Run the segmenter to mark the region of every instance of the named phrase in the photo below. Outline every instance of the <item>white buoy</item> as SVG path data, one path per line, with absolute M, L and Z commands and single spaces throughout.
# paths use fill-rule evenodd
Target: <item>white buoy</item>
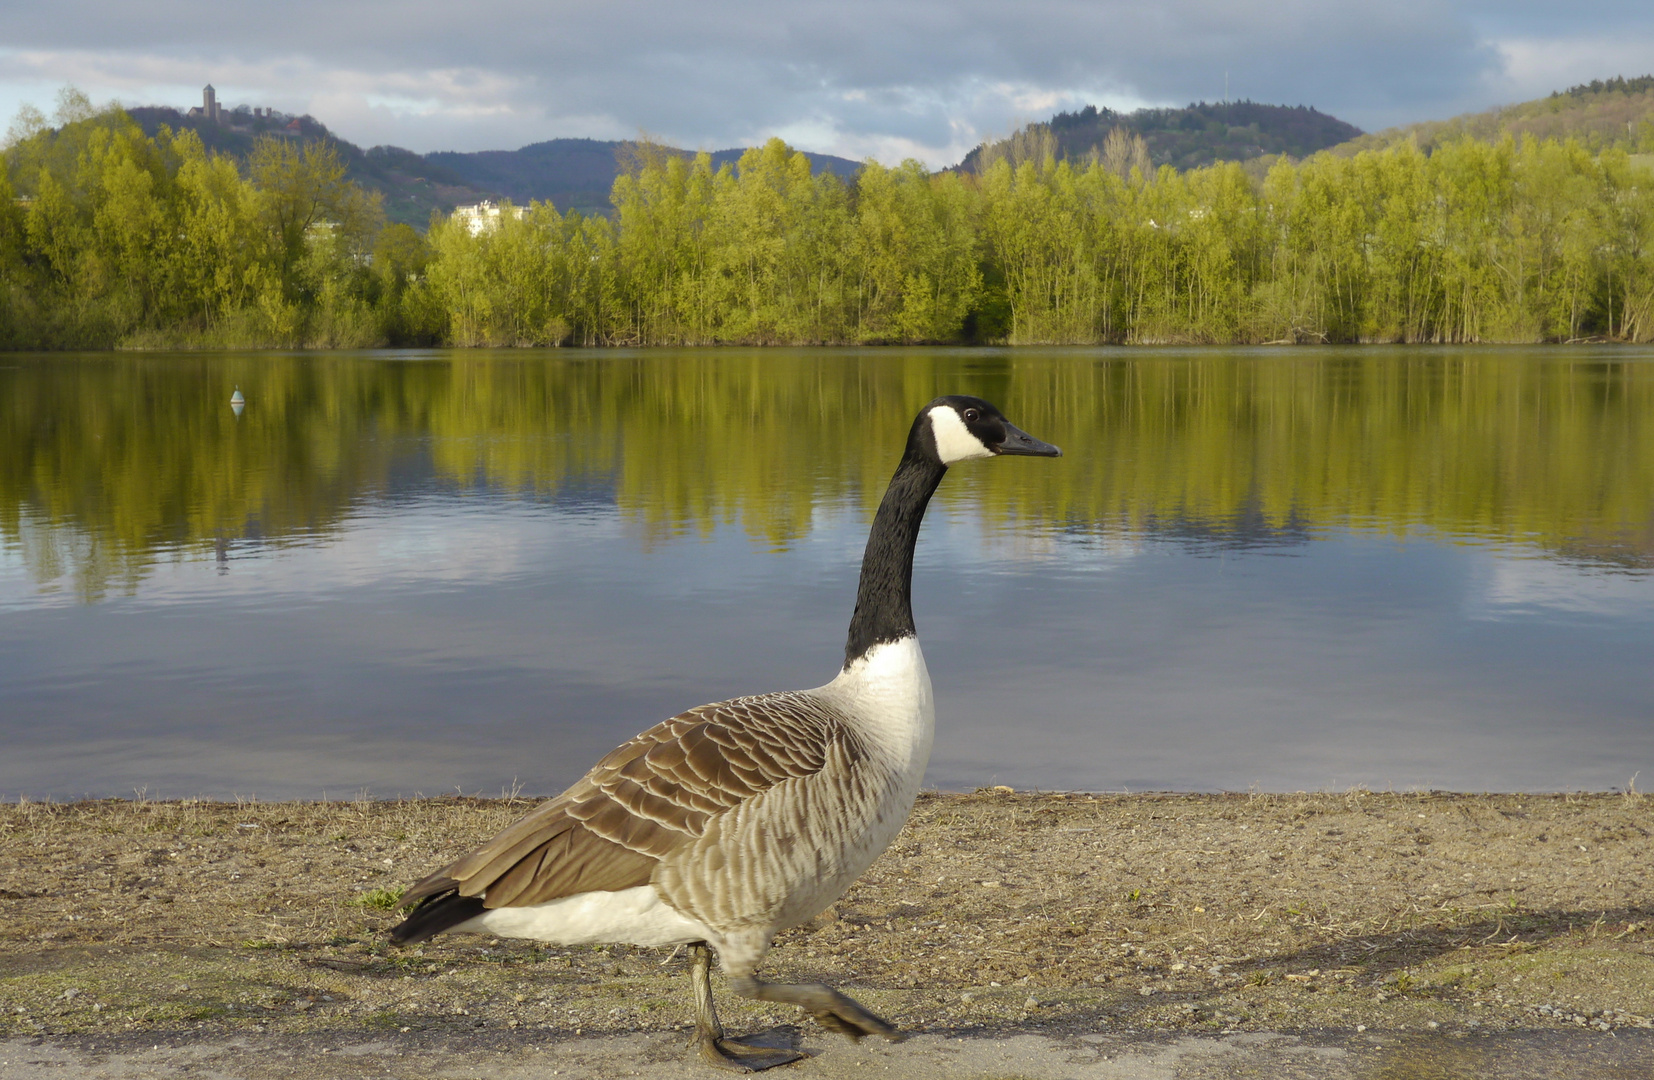
M 242 414 L 245 407 L 245 398 L 237 385 L 230 402 L 233 413 L 238 417 Z

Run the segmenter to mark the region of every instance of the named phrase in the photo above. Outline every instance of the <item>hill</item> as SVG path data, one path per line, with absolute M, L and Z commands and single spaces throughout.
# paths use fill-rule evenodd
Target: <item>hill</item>
M 1141 109 L 1127 115 L 1093 105 L 1075 113 L 1058 113 L 1048 122 L 1029 125 L 1008 139 L 985 143 L 967 155 L 958 168 L 975 172 L 990 159 L 1008 153 L 1017 158 L 1017 147 L 1038 146 L 1070 160 L 1082 160 L 1094 153 L 1102 155 L 1110 134 L 1117 130 L 1129 138 L 1141 138 L 1151 166 L 1168 164 L 1182 171 L 1226 160 L 1240 161 L 1282 154 L 1300 158 L 1361 136 L 1361 129 L 1306 106 L 1288 107 L 1243 101 L 1222 103 L 1197 103 L 1177 109 Z
M 609 208 L 609 192 L 617 172 L 616 143 L 589 139 L 568 138 L 532 144 L 519 149 L 463 153 L 443 150 L 426 155 L 426 160 L 475 187 L 486 189 L 521 205 L 533 200 L 549 200 L 560 210 L 577 209 L 587 213 L 605 211 Z
M 175 131 L 186 129 L 195 131 L 209 150 L 245 161 L 258 137 L 272 135 L 322 141 L 334 146 L 352 182 L 384 194 L 384 208 L 388 219 L 425 229 L 433 212 L 450 213 L 455 205 L 476 202 L 493 194 L 490 189 L 471 186 L 466 180 L 413 152 L 392 146 L 377 146 L 366 150 L 331 133 L 325 125 L 309 116 L 294 117 L 272 111 L 255 115 L 245 107 L 226 114 L 227 122 L 217 123 L 167 107 L 134 107 L 126 111 L 151 137 L 164 125 Z
M 1415 123 L 1361 136 L 1334 148 L 1334 152 L 1344 155 L 1412 140 L 1427 152 L 1441 143 L 1465 137 L 1491 142 L 1507 134 L 1545 139 L 1577 139 L 1591 150 L 1622 149 L 1633 154 L 1654 154 L 1654 74 L 1630 79 L 1619 77 L 1583 84 L 1534 100 L 1443 120 Z
M 552 202 L 559 210 L 575 209 L 587 213 L 605 213 L 610 209 L 609 194 L 618 172 L 618 161 L 628 142 L 565 138 L 531 144 L 514 151 L 438 152 L 426 155 L 424 159 L 477 188 L 489 189 L 520 204 L 539 199 Z M 860 163 L 845 158 L 805 152 L 815 172 L 828 171 L 849 179 L 860 167 Z M 715 168 L 738 160 L 744 149 L 725 149 L 711 154 Z

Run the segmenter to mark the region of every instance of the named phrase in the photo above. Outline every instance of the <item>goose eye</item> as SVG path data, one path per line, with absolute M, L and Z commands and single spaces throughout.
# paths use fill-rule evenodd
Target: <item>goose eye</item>
M 980 413 L 974 408 L 967 408 L 962 415 L 967 422 L 974 422 L 979 419 Z

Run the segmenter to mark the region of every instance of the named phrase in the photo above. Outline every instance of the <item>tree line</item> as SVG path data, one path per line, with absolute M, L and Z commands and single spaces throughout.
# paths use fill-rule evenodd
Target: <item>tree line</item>
M 379 198 L 350 182 L 331 148 L 277 137 L 261 139 L 245 165 L 207 152 L 192 132 L 145 134 L 120 110 L 93 111 L 85 99 L 66 92 L 55 124 L 20 116 L 0 163 L 0 348 L 454 345 L 591 345 L 1021 343 L 1514 342 L 1654 339 L 1654 174 L 1617 149 L 1593 154 L 1574 141 L 1458 139 L 1425 154 L 1409 143 L 1343 157 L 1282 158 L 1258 178 L 1232 162 L 1179 172 L 1122 149 L 1081 163 L 1058 159 L 1039 139 L 1012 147 L 972 173 L 868 163 L 852 181 L 812 172 L 805 157 L 777 139 L 726 166 L 638 144 L 612 190 L 613 215 L 588 216 L 536 202 L 477 232 L 458 219 L 434 218 L 427 234 L 385 222 Z

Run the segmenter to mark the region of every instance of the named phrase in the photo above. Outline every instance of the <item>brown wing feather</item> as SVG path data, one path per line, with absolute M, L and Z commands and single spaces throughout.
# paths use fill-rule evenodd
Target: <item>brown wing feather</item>
M 487 908 L 532 905 L 587 891 L 623 889 L 648 884 L 660 859 L 704 834 L 709 819 L 787 779 L 813 774 L 823 767 L 831 745 L 844 739 L 843 719 L 817 698 L 802 694 L 772 694 L 705 705 L 665 721 L 612 751 L 569 789 L 531 811 L 476 850 L 415 884 L 402 898 L 408 903 L 456 889 L 463 896 L 481 897 Z

